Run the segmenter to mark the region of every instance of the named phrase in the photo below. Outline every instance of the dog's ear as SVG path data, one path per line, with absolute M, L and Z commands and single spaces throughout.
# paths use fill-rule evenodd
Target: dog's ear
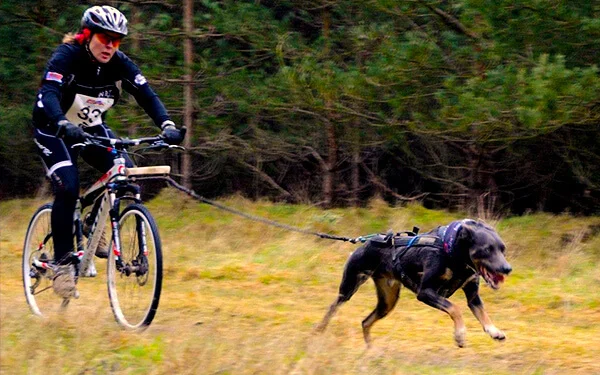
M 471 242 L 473 241 L 475 228 L 474 226 L 470 225 L 471 224 L 467 222 L 462 224 L 460 231 L 459 231 L 457 239 L 460 241 Z

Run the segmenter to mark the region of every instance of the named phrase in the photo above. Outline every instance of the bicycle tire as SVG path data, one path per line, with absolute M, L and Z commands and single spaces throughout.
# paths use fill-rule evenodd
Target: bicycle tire
M 54 245 L 51 233 L 51 220 L 52 204 L 48 203 L 39 207 L 33 215 L 31 219 L 26 233 L 23 247 L 22 266 L 22 277 L 25 297 L 32 313 L 41 317 L 47 316 L 52 312 L 67 304 L 57 296 L 53 293 L 52 285 L 54 270 L 39 268 L 34 265 L 34 259 L 40 262 L 49 262 L 54 260 Z
M 125 268 L 118 271 L 113 239 L 110 247 L 107 270 L 107 279 L 109 299 L 114 316 L 118 324 L 127 330 L 142 330 L 148 327 L 154 318 L 159 304 L 162 285 L 162 251 L 160 238 L 155 221 L 147 208 L 140 204 L 134 203 L 126 207 L 119 216 L 119 242 L 121 246 L 121 252 L 120 257 Z M 141 244 L 145 243 L 148 251 L 147 255 L 143 257 Z M 130 272 L 137 267 L 138 272 Z

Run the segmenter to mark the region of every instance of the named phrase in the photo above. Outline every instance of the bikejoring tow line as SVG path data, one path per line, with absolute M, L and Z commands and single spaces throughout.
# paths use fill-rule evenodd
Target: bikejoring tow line
M 246 213 L 219 203 L 201 196 L 192 190 L 185 187 L 178 183 L 169 176 L 165 176 L 164 178 L 170 185 L 194 198 L 195 199 L 220 209 L 242 217 L 269 225 L 296 232 L 316 236 L 325 239 L 338 240 L 353 243 L 364 242 L 373 235 L 365 236 L 361 236 L 354 238 L 333 235 L 309 230 L 288 225 Z

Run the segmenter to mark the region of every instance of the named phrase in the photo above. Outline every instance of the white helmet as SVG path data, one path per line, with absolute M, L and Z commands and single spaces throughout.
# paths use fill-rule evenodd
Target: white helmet
M 93 32 L 98 32 L 107 31 L 116 33 L 122 36 L 126 36 L 128 32 L 127 25 L 127 19 L 120 11 L 113 7 L 109 6 L 93 6 L 85 11 L 82 18 L 81 23 L 82 28 L 88 28 Z

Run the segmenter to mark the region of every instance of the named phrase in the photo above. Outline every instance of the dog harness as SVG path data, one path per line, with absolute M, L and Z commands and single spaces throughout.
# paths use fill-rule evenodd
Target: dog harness
M 443 248 L 445 252 L 449 254 L 452 253 L 458 234 L 462 227 L 465 220 L 461 220 L 459 221 L 455 221 L 451 223 L 447 226 L 438 228 L 438 233 L 439 237 L 443 239 Z
M 453 222 L 446 226 L 440 226 L 434 234 L 426 234 L 418 235 L 419 227 L 414 227 L 412 232 L 389 233 L 372 237 L 368 242 L 372 245 L 379 248 L 389 248 L 400 249 L 393 255 L 393 260 L 402 257 L 407 250 L 412 247 L 422 247 L 426 246 L 439 248 L 447 254 L 452 254 L 458 234 L 462 228 L 465 219 Z

